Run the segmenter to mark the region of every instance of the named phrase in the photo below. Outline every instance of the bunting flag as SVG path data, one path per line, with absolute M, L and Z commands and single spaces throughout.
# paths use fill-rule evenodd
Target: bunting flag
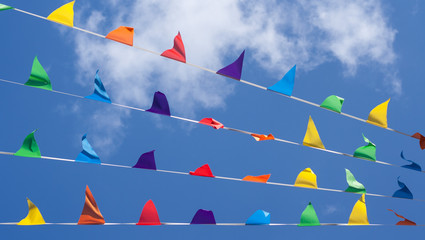
M 157 210 L 152 200 L 148 200 L 144 206 L 140 217 L 138 223 L 135 225 L 161 225 Z
M 7 5 L 1 4 L 0 5 L 0 11 L 6 10 L 13 9 L 13 7 Z
M 413 194 L 411 192 L 404 183 L 399 180 L 400 176 L 399 178 L 398 176 L 397 181 L 400 188 L 399 190 L 395 191 L 393 195 L 391 196 L 399 198 L 413 199 Z
M 51 13 L 47 18 L 49 20 L 65 25 L 71 27 L 73 27 L 74 14 L 74 10 L 73 9 L 75 1 L 72 1 L 62 6 Z
M 416 223 L 398 214 L 394 211 L 390 209 L 386 209 L 392 212 L 398 217 L 404 219 L 403 221 L 400 221 L 395 224 L 397 225 L 416 225 Z
M 281 93 L 288 96 L 291 96 L 293 91 L 294 85 L 295 75 L 296 69 L 296 65 L 294 65 L 284 76 L 281 80 L 272 86 L 267 88 L 269 90 L 276 92 Z
M 270 213 L 263 210 L 257 210 L 256 212 L 249 217 L 245 224 L 248 225 L 266 225 L 270 224 Z
M 342 106 L 345 99 L 335 95 L 331 95 L 325 99 L 321 104 L 320 107 L 325 108 L 338 113 L 341 113 Z
M 400 167 L 402 167 L 418 171 L 422 171 L 421 166 L 415 162 L 411 160 L 405 159 L 403 152 L 403 150 L 400 155 L 402 159 L 411 163 L 410 165 L 404 165 Z
M 84 134 L 82 138 L 82 147 L 83 149 L 77 157 L 75 161 L 78 162 L 82 162 L 100 164 L 101 162 L 101 161 L 99 157 L 90 144 L 86 138 L 86 135 L 88 134 Z
M 46 71 L 45 71 L 43 67 L 38 60 L 37 56 L 36 56 L 33 61 L 31 72 L 29 79 L 25 84 L 25 85 L 29 86 L 43 89 L 52 91 L 52 88 L 51 83 Z
M 39 210 L 35 204 L 31 202 L 29 198 L 27 198 L 28 208 L 29 208 L 27 216 L 18 223 L 16 224 L 19 225 L 41 225 L 45 224 L 45 222 Z
M 251 134 L 252 137 L 257 141 L 271 140 L 275 140 L 274 136 L 272 134 L 266 135 L 268 136 L 261 134 Z
M 417 132 L 418 133 L 413 134 L 411 137 L 418 139 L 419 141 L 420 148 L 423 150 L 425 149 L 425 137 L 421 134 Z
M 102 215 L 92 194 L 87 184 L 85 192 L 85 203 L 80 217 L 78 223 L 78 225 L 100 225 L 105 223 L 104 217 Z
M 35 139 L 34 134 L 37 130 L 34 130 L 32 133 L 28 134 L 24 140 L 22 145 L 20 149 L 13 155 L 17 156 L 30 157 L 39 158 L 41 157 L 41 153 L 39 149 L 38 145 Z
M 208 210 L 200 209 L 199 209 L 194 216 L 190 224 L 216 224 L 216 223 L 213 212 Z
M 300 220 L 300 224 L 297 225 L 299 226 L 319 226 L 320 224 L 320 222 L 318 218 L 314 208 L 310 201 L 309 203 L 303 212 L 302 212 Z
M 207 177 L 215 177 L 212 173 L 212 172 L 208 164 L 206 164 L 196 169 L 195 172 L 190 171 L 190 175 L 200 176 Z
M 156 93 L 155 91 L 153 102 L 151 108 L 145 111 L 164 115 L 171 116 L 169 105 L 166 96 L 162 92 L 158 91 Z
M 179 31 L 178 33 L 174 39 L 174 45 L 172 49 L 169 49 L 165 51 L 161 54 L 161 56 L 165 57 L 178 61 L 185 63 L 186 63 L 186 58 L 184 45 Z
M 365 194 L 362 194 L 362 195 L 358 201 L 356 203 L 353 208 L 349 218 L 348 225 L 369 225 L 369 223 L 367 215 L 367 210 L 365 200 Z
M 215 129 L 224 128 L 224 125 L 221 123 L 212 118 L 204 118 L 198 122 L 201 124 L 202 124 L 210 126 L 214 128 Z
M 318 148 L 325 149 L 325 148 L 320 138 L 319 134 L 313 121 L 311 117 L 310 115 L 307 128 L 303 142 L 303 145 L 307 146 L 312 147 Z
M 271 174 L 266 174 L 268 175 L 251 176 L 250 175 L 246 176 L 241 180 L 245 181 L 249 181 L 254 182 L 267 183 L 268 179 L 270 178 Z
M 305 169 L 299 173 L 294 184 L 294 186 L 300 187 L 317 189 L 318 188 L 317 183 L 317 178 L 314 172 L 309 168 L 307 168 Z
M 389 99 L 383 103 L 380 104 L 373 109 L 371 111 L 368 118 L 367 122 L 374 125 L 381 127 L 386 128 L 388 127 L 387 120 L 387 110 L 390 99 Z
M 239 81 L 241 80 L 242 69 L 244 56 L 245 50 L 244 50 L 238 58 L 238 59 L 229 65 L 221 69 L 216 72 L 217 74 L 229 77 Z
M 352 173 L 347 169 L 345 169 L 346 173 L 346 180 L 349 186 L 345 191 L 345 192 L 362 193 L 366 193 L 366 189 L 365 189 L 364 185 L 357 181 Z
M 365 142 L 368 144 L 365 146 L 360 147 L 356 149 L 353 155 L 355 157 L 373 161 L 376 161 L 376 145 L 373 143 L 367 138 L 362 134 Z
M 116 29 L 108 33 L 105 38 L 115 41 L 131 46 L 133 46 L 133 40 L 134 32 L 134 28 L 131 27 L 121 26 Z
M 152 150 L 152 151 L 144 153 L 139 157 L 138 162 L 131 168 L 137 168 L 154 170 L 158 169 L 156 167 L 156 166 L 154 154 L 155 150 Z
M 104 102 L 108 103 L 112 103 L 111 102 L 109 95 L 108 95 L 104 86 L 98 74 L 99 70 L 97 70 L 96 73 L 95 78 L 94 93 L 90 95 L 85 97 L 86 98 L 90 99 Z

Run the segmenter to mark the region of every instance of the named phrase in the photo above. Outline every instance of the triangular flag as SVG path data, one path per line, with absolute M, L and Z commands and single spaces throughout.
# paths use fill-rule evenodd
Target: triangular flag
M 161 225 L 157 210 L 152 200 L 148 200 L 144 206 L 140 217 L 138 223 L 135 225 Z
M 362 193 L 366 193 L 366 189 L 365 189 L 364 185 L 357 181 L 352 173 L 347 169 L 345 169 L 346 173 L 346 180 L 349 186 L 345 191 L 345 192 Z
M 162 92 L 158 91 L 156 93 L 155 91 L 153 102 L 151 108 L 145 111 L 170 116 L 170 110 L 168 102 L 166 96 Z
M 345 99 L 335 95 L 331 95 L 325 99 L 320 106 L 320 107 L 328 109 L 334 111 L 338 113 L 341 113 L 342 106 Z
M 28 206 L 29 210 L 27 216 L 18 223 L 17 225 L 40 225 L 45 224 L 45 222 L 39 210 L 35 204 L 31 202 L 29 198 L 27 198 Z
M 271 174 L 265 174 L 267 175 L 251 176 L 249 175 L 244 177 L 242 180 L 245 181 L 258 182 L 263 183 L 267 183 L 268 179 L 270 178 Z
M 363 135 L 364 141 L 368 144 L 365 146 L 363 146 L 356 149 L 353 155 L 355 157 L 369 160 L 374 161 L 376 161 L 376 145 Z
M 33 131 L 33 132 L 26 136 L 21 147 L 14 155 L 18 156 L 29 157 L 41 158 L 41 153 L 38 146 L 34 136 L 34 134 L 36 130 Z
M 43 89 L 48 90 L 52 90 L 52 88 L 50 80 L 46 72 L 43 67 L 38 60 L 37 56 L 33 59 L 33 63 L 31 73 L 29 79 L 25 84 L 25 85 L 29 86 Z
M 294 85 L 295 76 L 296 70 L 296 65 L 294 65 L 283 77 L 281 80 L 272 86 L 267 89 L 270 90 L 287 95 L 287 96 L 291 96 L 293 91 Z
M 144 153 L 139 157 L 138 161 L 133 167 L 133 168 L 137 168 L 146 169 L 156 170 L 156 165 L 155 161 L 154 152 L 155 150 L 152 151 Z
M 74 10 L 73 9 L 75 1 L 72 1 L 62 6 L 51 13 L 47 18 L 47 19 L 58 23 L 63 24 L 70 27 L 73 27 L 74 14 Z
M 362 194 L 362 195 L 358 201 L 356 203 L 353 208 L 349 218 L 348 225 L 369 225 L 369 223 L 367 215 L 367 210 L 365 200 L 365 194 Z
M 219 122 L 212 118 L 203 118 L 203 119 L 199 121 L 199 123 L 207 125 L 213 127 L 215 129 L 223 128 L 224 127 L 222 123 Z
M 420 148 L 423 150 L 425 149 L 425 138 L 422 134 L 418 133 L 416 133 L 411 136 L 412 137 L 418 139 L 419 141 Z
M 305 169 L 299 173 L 294 184 L 294 186 L 301 187 L 318 189 L 317 182 L 317 178 L 314 172 L 309 168 L 307 168 Z
M 1 4 L 0 5 L 0 11 L 6 10 L 13 9 L 13 7 L 7 5 Z
M 229 65 L 221 69 L 216 72 L 218 74 L 232 78 L 239 81 L 241 78 L 242 69 L 244 56 L 245 50 L 244 50 L 238 58 L 238 59 Z
M 299 226 L 319 226 L 321 225 L 313 206 L 310 202 L 302 213 L 301 216 L 300 220 L 300 224 L 297 225 Z
M 208 164 L 206 164 L 196 169 L 195 172 L 190 171 L 189 174 L 191 175 L 207 177 L 215 177 L 212 173 L 212 172 Z
M 101 164 L 101 161 L 99 157 L 92 147 L 88 141 L 86 135 L 88 134 L 84 134 L 82 138 L 82 147 L 83 149 L 77 157 L 75 161 L 80 162 L 85 162 L 90 163 Z
M 400 177 L 398 177 L 397 180 L 398 184 L 401 189 L 398 190 L 394 192 L 395 193 L 391 196 L 399 198 L 413 199 L 413 194 L 411 192 L 404 183 L 399 180 Z
M 272 134 L 266 135 L 268 136 L 261 134 L 251 134 L 252 137 L 257 141 L 272 140 L 274 140 L 275 139 L 273 135 Z
M 98 74 L 99 70 L 97 70 L 96 73 L 95 78 L 94 93 L 90 95 L 85 97 L 86 98 L 104 102 L 108 103 L 112 103 L 111 102 L 109 95 L 108 95 L 104 86 Z
M 410 165 L 404 165 L 400 167 L 402 167 L 418 171 L 422 171 L 421 166 L 415 162 L 414 162 L 411 160 L 405 159 L 403 152 L 403 150 L 400 155 L 402 159 L 411 163 Z
M 263 210 L 257 210 L 255 213 L 250 216 L 246 222 L 246 225 L 265 225 L 270 224 L 270 213 L 267 212 Z
M 318 148 L 325 149 L 325 148 L 320 138 L 319 134 L 313 121 L 310 115 L 309 118 L 309 119 L 306 133 L 303 141 L 303 145 L 307 146 L 312 147 Z
M 85 195 L 85 202 L 84 207 L 78 222 L 78 225 L 97 225 L 104 224 L 105 222 L 104 218 L 101 213 L 93 196 L 88 186 L 86 186 Z
M 403 221 L 400 221 L 395 224 L 397 225 L 416 225 L 416 223 L 398 214 L 394 211 L 390 209 L 387 209 L 392 212 L 398 217 L 404 219 Z
M 172 49 L 169 49 L 165 51 L 161 54 L 161 56 L 176 60 L 181 62 L 186 63 L 186 62 L 185 50 L 184 45 L 179 31 L 178 33 L 174 39 L 174 45 Z
M 216 223 L 213 212 L 208 210 L 200 209 L 199 209 L 194 216 L 190 224 L 216 224 Z
M 389 99 L 383 103 L 380 104 L 373 109 L 371 111 L 368 118 L 367 122 L 371 124 L 376 125 L 381 127 L 386 128 L 388 127 L 387 120 L 387 110 L 390 99 Z
M 105 38 L 112 40 L 131 46 L 133 46 L 133 40 L 134 32 L 134 28 L 131 27 L 121 26 L 116 29 L 108 33 Z

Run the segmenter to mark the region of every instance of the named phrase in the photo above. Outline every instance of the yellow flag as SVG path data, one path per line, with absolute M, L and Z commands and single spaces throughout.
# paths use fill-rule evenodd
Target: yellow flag
M 362 195 L 358 201 L 357 201 L 352 210 L 351 214 L 349 218 L 348 225 L 369 225 L 369 221 L 368 221 L 366 205 L 365 200 L 365 194 L 362 194 Z
M 314 188 L 316 189 L 318 188 L 317 183 L 317 178 L 313 171 L 309 168 L 307 168 L 302 171 L 301 171 L 297 177 L 296 182 L 295 180 L 294 186 L 310 188 Z
M 28 214 L 25 218 L 20 221 L 17 225 L 40 225 L 45 224 L 45 222 L 38 208 L 27 198 L 28 206 L 29 209 Z
M 74 12 L 73 8 L 75 1 L 72 1 L 62 6 L 51 13 L 47 18 L 49 20 L 63 24 L 70 27 L 73 27 Z
M 381 127 L 386 128 L 388 127 L 387 120 L 387 110 L 390 99 L 388 99 L 388 100 L 380 104 L 373 109 L 371 111 L 368 118 L 367 122 Z
M 310 115 L 306 133 L 303 141 L 303 145 L 311 147 L 313 147 L 325 149 L 325 148 L 320 138 L 319 134 L 313 121 Z

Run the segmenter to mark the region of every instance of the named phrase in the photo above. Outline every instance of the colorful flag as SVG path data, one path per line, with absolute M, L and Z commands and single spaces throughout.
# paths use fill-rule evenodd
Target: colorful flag
M 401 198 L 412 199 L 413 199 L 413 194 L 411 192 L 404 183 L 399 180 L 400 177 L 398 177 L 397 180 L 398 184 L 400 188 L 400 189 L 394 192 L 393 197 Z
M 13 7 L 7 5 L 1 4 L 0 5 L 0 11 L 6 10 L 13 9 Z
M 266 174 L 268 175 L 251 176 L 250 175 L 246 176 L 241 180 L 245 181 L 249 181 L 254 182 L 267 183 L 268 179 L 270 178 L 271 174 Z
M 190 224 L 216 224 L 216 223 L 213 212 L 208 210 L 200 209 L 199 209 L 194 216 Z
M 112 40 L 131 46 L 133 46 L 133 40 L 134 32 L 134 28 L 131 27 L 121 26 L 116 29 L 108 33 L 105 38 L 108 39 Z
M 410 165 L 404 165 L 400 167 L 402 167 L 418 171 L 422 171 L 421 166 L 415 162 L 411 160 L 406 159 L 404 156 L 403 151 L 402 151 L 400 155 L 402 159 L 411 163 Z
M 138 162 L 131 168 L 139 168 L 144 169 L 157 170 L 155 161 L 154 152 L 156 150 L 152 150 L 152 151 L 144 153 L 139 157 Z
M 148 200 L 144 206 L 140 217 L 138 223 L 135 225 L 161 225 L 157 210 L 152 200 Z
M 172 49 L 169 49 L 165 51 L 161 54 L 161 56 L 176 60 L 181 62 L 186 63 L 186 58 L 184 45 L 179 31 L 178 33 L 174 39 L 174 45 Z
M 238 58 L 238 59 L 229 65 L 221 69 L 216 72 L 217 74 L 229 77 L 239 81 L 241 78 L 242 69 L 244 57 L 245 49 Z
M 362 193 L 366 193 L 366 189 L 365 189 L 364 185 L 357 181 L 352 173 L 347 169 L 345 169 L 346 173 L 346 180 L 349 186 L 345 191 L 345 192 Z
M 420 148 L 423 150 L 425 149 L 425 137 L 421 134 L 417 132 L 418 133 L 413 134 L 411 137 L 418 139 L 419 141 Z
M 213 127 L 215 129 L 223 128 L 224 127 L 222 123 L 219 122 L 212 118 L 203 118 L 203 119 L 199 121 L 199 123 L 207 125 Z
M 320 138 L 319 134 L 313 121 L 311 117 L 310 115 L 307 128 L 303 142 L 303 145 L 307 146 L 312 147 L 318 148 L 325 149 L 325 148 Z
M 270 213 L 267 212 L 263 210 L 257 210 L 256 212 L 249 217 L 245 224 L 248 225 L 266 225 L 270 224 Z
M 257 141 L 272 140 L 274 140 L 275 139 L 273 135 L 272 134 L 266 135 L 268 136 L 261 134 L 251 134 L 252 137 Z
M 37 56 L 36 56 L 33 61 L 31 72 L 29 79 L 25 84 L 25 85 L 29 86 L 43 89 L 52 91 L 52 88 L 51 83 L 46 71 L 45 71 L 43 67 L 38 60 Z
M 84 207 L 78 222 L 78 225 L 100 225 L 105 223 L 104 217 L 102 215 L 92 194 L 88 186 L 86 186 L 85 195 L 85 202 Z
M 342 106 L 345 99 L 335 95 L 331 95 L 325 99 L 320 106 L 320 107 L 328 109 L 334 111 L 338 113 L 341 113 Z
M 376 145 L 363 135 L 364 141 L 368 144 L 365 146 L 363 146 L 356 149 L 353 155 L 355 157 L 373 161 L 376 161 Z
M 194 172 L 190 171 L 189 174 L 191 175 L 207 177 L 215 177 L 212 173 L 212 172 L 208 164 L 206 164 L 196 169 Z
M 302 212 L 300 220 L 300 224 L 297 225 L 299 226 L 319 226 L 321 225 L 314 208 L 310 201 L 309 203 L 303 212 Z
M 307 168 L 305 169 L 299 173 L 294 184 L 294 186 L 301 187 L 318 189 L 317 182 L 317 178 L 314 172 L 309 168 Z
M 145 111 L 170 116 L 170 110 L 168 102 L 166 96 L 162 92 L 158 91 L 156 93 L 155 91 L 153 102 L 151 108 Z
M 45 222 L 39 210 L 35 204 L 31 202 L 29 198 L 27 198 L 28 208 L 29 208 L 27 216 L 18 223 L 17 225 L 41 225 L 45 224 Z
M 101 161 L 99 157 L 92 147 L 88 141 L 86 135 L 88 134 L 84 134 L 82 138 L 82 147 L 83 149 L 77 157 L 75 161 L 78 162 L 83 162 L 90 163 L 101 164 Z
M 369 225 L 369 223 L 367 215 L 367 210 L 365 200 L 365 194 L 362 194 L 362 195 L 358 201 L 356 203 L 353 208 L 349 218 L 348 225 Z
M 416 223 L 398 214 L 394 211 L 390 209 L 387 209 L 392 212 L 398 217 L 404 219 L 403 221 L 400 221 L 395 224 L 397 225 L 416 225 Z
M 296 70 L 296 65 L 294 65 L 283 77 L 281 80 L 272 86 L 267 89 L 269 90 L 284 94 L 284 95 L 291 96 L 293 91 L 294 85 L 295 76 Z
M 70 27 L 73 27 L 74 14 L 74 10 L 73 9 L 75 1 L 72 1 L 62 6 L 51 13 L 47 18 L 47 19 L 58 23 L 63 24 Z
M 108 103 L 112 103 L 111 102 L 109 95 L 108 95 L 104 86 L 98 74 L 99 70 L 97 70 L 96 73 L 95 78 L 94 93 L 90 95 L 85 97 L 86 98 L 90 99 L 104 102 Z
M 371 111 L 368 118 L 367 122 L 371 124 L 376 125 L 381 127 L 386 128 L 388 127 L 387 118 L 387 110 L 390 99 L 389 99 L 383 103 L 380 104 L 373 109 Z
M 39 149 L 38 145 L 35 139 L 34 134 L 37 130 L 34 130 L 33 132 L 26 136 L 21 147 L 14 155 L 17 156 L 30 157 L 39 158 L 41 157 L 41 153 Z

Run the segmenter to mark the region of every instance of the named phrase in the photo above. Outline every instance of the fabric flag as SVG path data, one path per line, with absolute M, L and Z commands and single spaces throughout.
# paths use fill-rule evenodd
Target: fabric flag
M 216 224 L 216 223 L 213 212 L 208 210 L 200 209 L 199 209 L 194 216 L 190 224 Z
M 287 95 L 287 96 L 291 96 L 293 91 L 294 85 L 295 76 L 296 70 L 296 65 L 294 65 L 284 76 L 281 80 L 272 86 L 267 89 L 270 90 Z
M 88 186 L 86 186 L 85 195 L 85 202 L 84 207 L 78 222 L 78 225 L 100 225 L 105 223 L 104 217 L 102 215 L 92 194 Z
M 403 221 L 400 221 L 395 224 L 397 225 L 416 225 L 416 223 L 398 214 L 394 211 L 390 209 L 387 209 L 392 212 L 398 217 L 404 219 Z
M 246 222 L 246 225 L 265 225 L 270 224 L 270 213 L 267 212 L 263 210 L 257 210 L 255 213 L 250 216 Z
M 135 225 L 161 225 L 157 210 L 152 200 L 148 200 L 144 206 L 140 217 L 138 223 Z
M 320 106 L 320 107 L 328 109 L 334 111 L 338 113 L 341 113 L 342 106 L 345 99 L 335 95 L 331 95 L 325 99 Z
M 307 146 L 312 147 L 318 148 L 325 149 L 325 148 L 320 138 L 319 134 L 313 121 L 310 115 L 309 118 L 309 119 L 306 133 L 303 141 L 303 145 Z
M 90 95 L 85 97 L 86 98 L 90 99 L 104 102 L 108 103 L 112 103 L 111 102 L 109 95 L 108 95 L 104 86 L 98 74 L 99 70 L 97 70 L 96 73 L 95 78 L 94 93 Z
M 241 180 L 245 181 L 249 181 L 254 182 L 267 183 L 268 179 L 270 178 L 271 174 L 266 174 L 268 175 L 251 176 L 250 175 L 246 176 Z
M 369 225 L 369 223 L 367 215 L 367 210 L 365 200 L 365 194 L 362 194 L 362 195 L 358 201 L 356 203 L 353 208 L 349 218 L 348 225 Z
M 73 9 L 75 1 L 72 1 L 62 6 L 51 13 L 47 18 L 49 20 L 65 25 L 71 27 L 73 27 L 74 14 L 74 10 Z
M 397 180 L 398 184 L 401 189 L 398 190 L 394 192 L 395 193 L 391 196 L 399 198 L 413 199 L 413 194 L 411 192 L 404 183 L 399 180 L 400 177 L 398 177 Z
M 29 210 L 27 216 L 18 223 L 16 224 L 19 225 L 41 225 L 45 224 L 45 222 L 39 210 L 35 204 L 31 202 L 29 198 L 27 198 L 28 206 Z
M 170 110 L 168 102 L 166 96 L 162 92 L 158 91 L 156 93 L 155 91 L 153 102 L 151 108 L 145 111 L 170 116 Z
M 13 7 L 7 5 L 1 4 L 0 5 L 0 11 L 6 10 L 13 9 Z
M 203 118 L 203 119 L 199 121 L 199 123 L 207 125 L 213 127 L 215 129 L 223 128 L 224 127 L 222 123 L 219 122 L 212 118 Z
M 241 77 L 243 62 L 245 50 L 244 50 L 238 58 L 238 59 L 229 65 L 221 69 L 216 72 L 217 74 L 229 77 L 234 79 L 240 81 Z
M 352 173 L 347 169 L 345 169 L 346 173 L 346 180 L 349 186 L 345 191 L 345 192 L 362 193 L 366 193 L 366 189 L 365 189 L 364 185 L 357 181 Z
M 184 45 L 179 31 L 178 33 L 174 39 L 174 45 L 172 49 L 169 49 L 165 51 L 161 54 L 161 56 L 165 57 L 178 61 L 185 63 L 186 63 L 186 58 Z
M 416 163 L 411 160 L 405 159 L 403 152 L 403 150 L 400 155 L 402 159 L 411 163 L 410 165 L 404 165 L 400 167 L 402 167 L 418 171 L 422 171 L 421 167 L 420 165 Z
M 37 158 L 41 158 L 41 153 L 39 149 L 38 145 L 35 139 L 34 134 L 37 130 L 34 130 L 33 132 L 26 136 L 20 149 L 14 154 L 15 156 L 32 157 Z
M 146 169 L 157 170 L 155 161 L 154 152 L 156 150 L 152 150 L 152 151 L 144 153 L 139 157 L 138 162 L 131 168 L 137 168 Z
M 252 137 L 257 141 L 272 140 L 274 140 L 275 139 L 273 135 L 272 134 L 266 135 L 268 136 L 261 134 L 251 134 Z
M 131 46 L 133 46 L 133 40 L 134 32 L 134 28 L 131 27 L 121 26 L 116 29 L 108 33 L 105 38 L 112 40 Z
M 376 145 L 363 135 L 364 141 L 368 144 L 365 146 L 363 146 L 356 149 L 353 155 L 355 157 L 369 160 L 374 161 L 376 161 Z
M 388 127 L 387 120 L 387 110 L 390 99 L 389 99 L 383 103 L 380 104 L 373 109 L 371 111 L 368 118 L 367 122 L 371 124 L 376 125 L 381 127 L 386 128 Z
M 83 162 L 90 163 L 101 164 L 101 161 L 99 157 L 90 144 L 86 138 L 86 135 L 88 134 L 84 134 L 82 138 L 82 147 L 83 149 L 77 157 L 75 161 L 78 162 Z
M 411 136 L 412 137 L 418 139 L 419 141 L 420 148 L 423 150 L 425 149 L 425 138 L 422 134 L 418 133 L 416 133 Z
M 305 169 L 299 173 L 294 184 L 294 186 L 301 187 L 318 189 L 317 182 L 317 177 L 314 172 L 309 168 L 307 168 Z
M 309 203 L 303 212 L 302 212 L 300 220 L 300 224 L 297 225 L 299 226 L 319 226 L 321 225 L 313 206 L 310 201 Z
M 190 171 L 189 174 L 191 175 L 207 177 L 215 177 L 212 173 L 212 172 L 208 164 L 206 164 L 196 169 L 195 172 Z
M 29 79 L 25 84 L 25 85 L 29 86 L 43 89 L 52 91 L 52 88 L 51 83 L 46 71 L 45 71 L 43 67 L 38 60 L 37 56 L 36 56 L 33 61 L 31 72 Z

